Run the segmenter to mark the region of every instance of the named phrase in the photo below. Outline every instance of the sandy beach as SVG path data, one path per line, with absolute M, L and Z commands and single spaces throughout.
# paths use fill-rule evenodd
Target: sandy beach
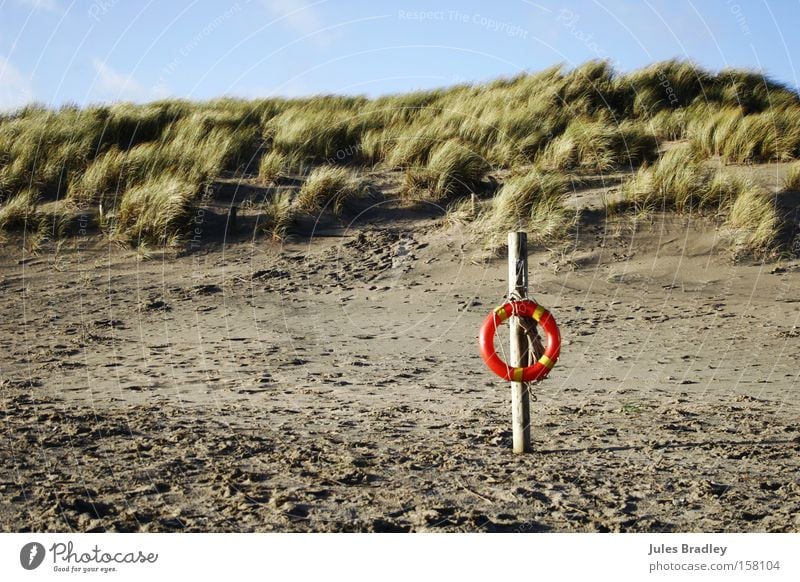
M 575 239 L 560 249 L 531 248 L 531 294 L 556 316 L 563 338 L 562 357 L 548 379 L 532 387 L 532 455 L 511 454 L 510 387 L 487 371 L 477 351 L 477 332 L 485 315 L 503 300 L 507 286 L 505 257 L 486 255 L 467 228 L 431 205 L 412 211 L 386 200 L 337 227 L 280 243 L 250 236 L 245 212 L 238 231 L 184 252 L 138 254 L 92 234 L 24 253 L 22 239 L 6 241 L 0 259 L 0 346 L 4 354 L 0 382 L 3 446 L 0 479 L 0 520 L 4 531 L 659 531 L 798 531 L 800 527 L 800 404 L 797 363 L 800 352 L 800 261 L 733 260 L 721 242 L 719 229 L 705 219 L 657 214 L 646 220 L 583 220 Z M 208 225 L 221 210 L 208 208 Z

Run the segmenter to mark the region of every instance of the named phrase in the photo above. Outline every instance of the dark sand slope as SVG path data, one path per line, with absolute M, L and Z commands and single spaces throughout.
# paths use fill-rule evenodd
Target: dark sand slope
M 478 261 L 479 247 L 459 224 L 446 228 L 430 217 L 359 225 L 355 230 L 282 247 L 265 241 L 207 246 L 192 255 L 139 261 L 133 253 L 95 241 L 78 251 L 73 242 L 23 260 L 19 243 L 6 244 L 0 259 L 1 430 L 0 523 L 5 531 L 267 531 L 800 531 L 800 400 L 797 363 L 800 358 L 800 263 L 732 263 L 707 222 L 660 216 L 637 230 L 588 225 L 574 249 L 566 253 L 538 251 L 530 256 L 532 292 L 557 317 L 566 344 L 553 376 L 534 388 L 534 455 L 511 455 L 509 389 L 490 375 L 477 355 L 476 334 L 484 315 L 504 298 L 505 260 Z

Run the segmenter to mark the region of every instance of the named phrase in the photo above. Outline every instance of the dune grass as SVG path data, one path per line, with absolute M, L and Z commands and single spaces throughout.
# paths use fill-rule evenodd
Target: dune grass
M 306 180 L 294 207 L 341 213 L 346 202 L 365 194 L 357 175 L 369 169 L 404 172 L 405 193 L 435 201 L 450 201 L 478 188 L 490 168 L 524 175 L 535 164 L 541 177 L 554 172 L 598 173 L 626 169 L 637 171 L 624 196 L 636 207 L 727 211 L 747 188 L 706 172 L 702 159 L 718 155 L 726 164 L 792 160 L 800 157 L 800 100 L 797 93 L 753 71 L 728 70 L 713 74 L 688 61 L 670 60 L 622 75 L 606 61 L 591 61 L 572 69 L 557 67 L 478 85 L 461 84 L 454 87 L 376 98 L 319 95 L 303 99 L 218 99 L 200 103 L 169 99 L 143 105 L 124 103 L 86 107 L 66 106 L 56 110 L 34 105 L 0 116 L 0 198 L 9 202 L 28 189 L 36 190 L 42 203 L 66 197 L 79 206 L 101 204 L 117 221 L 112 229 L 133 239 L 179 232 L 178 224 L 196 193 L 220 178 L 244 178 L 267 186 L 283 175 Z M 684 153 L 658 156 L 660 141 L 689 140 Z M 555 199 L 548 197 L 537 216 L 553 206 L 554 224 L 562 223 Z M 151 228 L 140 217 L 146 215 L 154 221 Z M 155 220 L 161 210 L 170 214 Z
M 755 254 L 769 252 L 775 247 L 776 237 L 780 227 L 780 220 L 773 195 L 763 188 L 752 186 L 742 190 L 733 202 L 726 224 L 731 228 L 734 241 L 738 250 L 744 254 Z
M 570 122 L 562 134 L 550 142 L 536 159 L 538 165 L 551 171 L 582 169 L 597 172 L 606 172 L 621 166 L 636 167 L 646 161 L 650 161 L 656 158 L 658 153 L 658 144 L 655 138 L 642 123 L 626 121 L 616 127 L 606 119 L 578 118 Z
M 696 210 L 712 213 L 724 213 L 739 193 L 749 186 L 744 180 L 733 175 L 714 170 L 705 164 L 703 160 L 693 149 L 691 145 L 682 145 L 671 150 L 663 155 L 661 159 L 653 165 L 641 167 L 623 187 L 624 202 L 640 211 L 674 210 L 680 212 L 689 212 Z
M 260 229 L 274 240 L 279 241 L 284 239 L 288 233 L 290 228 L 296 217 L 297 212 L 292 203 L 294 198 L 290 192 L 278 192 L 265 201 L 261 208 Z
M 261 182 L 267 184 L 274 182 L 287 168 L 287 156 L 277 151 L 273 151 L 263 155 L 259 162 L 258 171 L 258 177 Z
M 638 211 L 648 212 L 673 210 L 682 213 L 696 212 L 723 220 L 728 227 L 737 251 L 742 254 L 755 254 L 765 252 L 775 248 L 779 238 L 780 222 L 773 195 L 750 180 L 736 174 L 707 166 L 690 143 L 670 150 L 654 165 L 641 168 L 623 187 L 624 202 L 632 206 Z
M 296 208 L 301 211 L 310 212 L 319 212 L 328 208 L 334 215 L 339 215 L 352 203 L 357 200 L 366 198 L 369 194 L 369 186 L 367 180 L 347 168 L 326 165 L 317 168 L 311 172 L 299 191 L 295 203 Z
M 437 145 L 442 143 L 444 136 L 431 127 L 402 132 L 384 132 L 382 140 L 386 142 L 385 165 L 389 168 L 398 168 L 419 167 L 427 164 L 431 152 Z
M 566 233 L 571 222 L 570 214 L 563 204 L 570 185 L 570 179 L 561 173 L 547 172 L 532 169 L 526 173 L 510 177 L 495 196 L 486 212 L 475 221 L 475 234 L 482 238 L 486 247 L 492 251 L 505 245 L 505 236 L 508 230 L 526 229 L 532 242 L 550 242 L 562 238 Z
M 800 162 L 791 163 L 783 182 L 783 188 L 788 191 L 800 191 Z
M 632 178 L 623 187 L 624 200 L 640 211 L 666 210 L 689 211 L 693 209 L 707 209 L 716 205 L 718 201 L 710 188 L 713 172 L 706 166 L 690 145 L 681 145 L 664 154 L 654 165 L 641 167 Z
M 719 155 L 725 161 L 731 163 L 745 163 L 779 161 L 784 161 L 796 158 L 800 155 L 800 107 L 789 107 L 778 109 L 770 109 L 760 113 L 745 114 L 741 108 L 727 108 L 716 111 L 707 116 L 698 115 L 689 125 L 689 136 L 700 150 L 708 156 Z
M 25 230 L 37 230 L 40 225 L 40 216 L 37 209 L 37 205 L 40 195 L 38 191 L 32 188 L 26 188 L 5 202 L 0 207 L 0 230 L 4 231 Z
M 409 169 L 406 173 L 406 194 L 413 196 L 420 195 L 424 198 L 436 202 L 443 202 L 474 191 L 479 185 L 491 168 L 487 160 L 458 140 L 450 140 L 432 149 L 428 163 L 423 167 Z
M 132 187 L 124 193 L 116 215 L 111 223 L 117 235 L 137 245 L 143 243 L 168 244 L 172 245 L 181 240 L 192 218 L 194 206 L 200 192 L 200 185 L 178 177 L 166 176 L 152 179 Z
M 126 157 L 115 145 L 108 151 L 96 159 L 80 174 L 74 176 L 69 185 L 68 192 L 71 199 L 81 206 L 100 204 L 107 195 L 123 191 L 126 185 L 124 178 L 124 172 Z

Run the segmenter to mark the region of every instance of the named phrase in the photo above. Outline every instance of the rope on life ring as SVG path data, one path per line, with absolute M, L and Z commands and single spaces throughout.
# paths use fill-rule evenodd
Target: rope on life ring
M 479 346 L 482 357 L 489 369 L 504 380 L 519 382 L 537 382 L 546 377 L 555 364 L 560 354 L 560 333 L 554 317 L 543 307 L 530 299 L 510 301 L 493 310 L 484 321 L 479 334 Z M 526 367 L 513 367 L 504 362 L 496 352 L 494 344 L 495 334 L 498 326 L 511 316 L 531 318 L 543 328 L 547 338 L 547 346 L 543 355 L 534 363 Z

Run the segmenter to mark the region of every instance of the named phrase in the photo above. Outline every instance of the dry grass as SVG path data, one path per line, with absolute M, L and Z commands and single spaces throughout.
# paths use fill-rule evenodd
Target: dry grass
M 191 219 L 193 207 L 199 193 L 199 185 L 179 178 L 167 176 L 148 181 L 127 190 L 122 198 L 117 214 L 113 224 L 118 235 L 137 244 L 142 242 L 160 244 L 172 244 L 179 241 Z
M 705 165 L 688 144 L 671 150 L 654 166 L 641 168 L 624 187 L 625 202 L 644 212 L 672 210 L 683 212 L 699 211 L 711 217 L 723 218 L 730 230 L 737 252 L 748 254 L 765 252 L 776 246 L 780 231 L 780 221 L 773 196 L 753 181 L 723 170 L 713 170 Z
M 287 166 L 287 157 L 283 154 L 276 151 L 272 151 L 262 156 L 258 168 L 258 175 L 259 179 L 262 183 L 267 184 L 274 182 L 285 170 Z
M 491 168 L 488 162 L 480 155 L 458 140 L 449 140 L 432 150 L 428 164 L 421 168 L 412 168 L 406 172 L 406 193 L 410 195 L 418 195 L 436 202 L 442 202 L 474 191 L 479 185 Z
M 790 191 L 800 191 L 800 162 L 791 163 L 783 182 L 783 189 Z
M 68 192 L 70 199 L 83 206 L 102 203 L 107 194 L 119 193 L 126 185 L 123 174 L 125 166 L 125 156 L 115 145 L 112 148 L 89 165 L 84 172 L 74 177 L 69 186 Z
M 389 135 L 384 134 L 384 140 L 388 140 L 388 144 L 384 147 L 389 151 L 385 155 L 385 163 L 388 168 L 397 168 L 420 167 L 426 165 L 431 151 L 434 147 L 442 141 L 442 136 L 438 134 L 435 129 L 430 127 L 417 131 L 412 131 Z
M 14 196 L 0 206 L 0 230 L 8 231 L 15 230 L 27 230 L 31 231 L 38 230 L 40 226 L 40 216 L 37 210 L 37 205 L 40 195 L 38 191 L 31 188 L 27 188 Z
M 306 106 L 300 106 L 283 112 L 267 122 L 264 132 L 269 138 L 273 149 L 286 154 L 299 152 L 306 158 L 320 162 L 339 159 L 345 152 L 357 150 L 359 135 L 354 116 L 347 108 L 339 110 L 323 106 L 325 102 L 316 103 L 312 101 Z
M 646 121 L 646 125 L 649 131 L 659 140 L 666 140 L 668 141 L 681 140 L 687 137 L 689 120 L 691 119 L 691 115 L 692 109 L 686 108 L 679 109 L 663 109 Z
M 278 192 L 264 202 L 262 209 L 260 228 L 274 240 L 283 240 L 287 234 L 296 216 L 296 211 L 292 203 L 293 199 L 291 193 L 287 192 Z
M 624 201 L 639 211 L 674 210 L 681 212 L 690 212 L 696 210 L 714 215 L 726 214 L 734 201 L 744 192 L 754 187 L 753 183 L 737 175 L 708 167 L 688 144 L 674 149 L 664 155 L 654 166 L 641 168 L 623 187 Z
M 726 224 L 733 230 L 733 236 L 737 249 L 741 252 L 747 254 L 762 253 L 770 251 L 776 243 L 776 234 L 780 226 L 780 222 L 773 195 L 763 188 L 757 187 L 749 187 L 740 193 L 733 204 Z
M 563 134 L 551 141 L 536 160 L 538 165 L 550 171 L 580 169 L 598 172 L 606 172 L 621 166 L 637 166 L 644 162 L 656 159 L 658 152 L 658 144 L 654 136 L 640 123 L 627 121 L 615 126 L 602 119 L 598 120 L 579 118 L 570 122 Z
M 482 236 L 488 249 L 500 248 L 505 243 L 504 235 L 510 230 L 525 229 L 533 241 L 544 242 L 556 240 L 565 235 L 571 222 L 570 215 L 564 205 L 564 199 L 569 188 L 570 180 L 560 173 L 551 173 L 532 170 L 526 173 L 509 178 L 495 197 L 489 211 L 476 221 L 476 232 Z
M 682 145 L 667 152 L 652 166 L 643 166 L 636 173 L 623 187 L 624 201 L 640 211 L 667 210 L 676 210 L 680 212 L 711 207 L 716 202 L 711 194 L 710 188 L 713 172 L 705 166 L 694 150 L 689 145 Z
M 311 172 L 298 193 L 295 204 L 298 211 L 317 212 L 328 209 L 336 215 L 340 215 L 347 206 L 356 200 L 366 198 L 369 194 L 368 182 L 356 173 L 346 168 L 333 166 L 320 166 Z
M 776 161 L 783 161 L 795 158 L 800 154 L 800 107 L 795 106 L 782 109 L 771 109 L 760 113 L 744 114 L 740 108 L 727 108 L 705 116 L 698 114 L 690 124 L 690 135 L 697 147 L 707 155 L 720 155 L 725 162 L 738 163 L 746 163 Z

